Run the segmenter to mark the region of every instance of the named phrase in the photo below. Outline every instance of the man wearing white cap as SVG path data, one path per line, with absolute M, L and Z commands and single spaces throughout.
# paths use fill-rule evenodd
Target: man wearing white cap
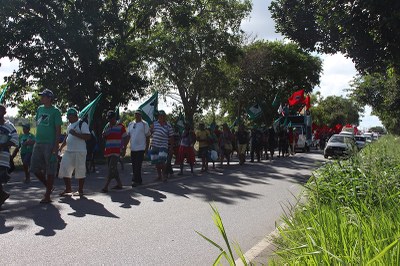
M 85 179 L 86 167 L 86 140 L 90 140 L 91 136 L 88 124 L 84 121 L 78 120 L 78 111 L 74 108 L 69 108 L 67 111 L 67 118 L 70 124 L 68 126 L 67 131 L 67 135 L 62 144 L 59 151 L 61 151 L 66 144 L 66 149 L 61 161 L 59 173 L 59 178 L 64 178 L 65 190 L 59 196 L 64 196 L 71 195 L 72 191 L 71 184 L 72 173 L 75 172 L 75 178 L 78 179 L 79 186 L 77 191 L 72 195 L 79 196 L 83 196 L 83 188 Z

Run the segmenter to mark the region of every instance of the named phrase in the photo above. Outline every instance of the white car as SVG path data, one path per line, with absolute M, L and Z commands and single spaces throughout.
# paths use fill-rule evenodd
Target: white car
M 333 135 L 332 135 L 325 147 L 324 152 L 324 156 L 325 158 L 332 157 L 337 157 L 348 156 L 357 151 L 357 146 L 355 142 L 354 137 L 348 136 L 345 134 L 335 134 Z
M 367 140 L 367 138 L 365 136 L 361 135 L 357 135 L 353 138 L 355 138 L 356 144 L 358 149 L 361 149 L 365 147 Z

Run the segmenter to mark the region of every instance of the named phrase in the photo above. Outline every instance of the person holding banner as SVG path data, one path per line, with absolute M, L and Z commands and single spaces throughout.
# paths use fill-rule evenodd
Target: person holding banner
M 36 132 L 36 141 L 33 149 L 31 161 L 30 171 L 35 174 L 38 179 L 46 186 L 46 192 L 43 198 L 40 202 L 43 203 L 50 203 L 51 201 L 50 196 L 53 190 L 54 177 L 57 171 L 58 162 L 59 138 L 60 140 L 62 122 L 60 110 L 53 105 L 54 95 L 52 91 L 48 89 L 44 89 L 39 95 L 41 96 L 41 101 L 42 105 L 38 107 L 35 119 L 37 127 Z

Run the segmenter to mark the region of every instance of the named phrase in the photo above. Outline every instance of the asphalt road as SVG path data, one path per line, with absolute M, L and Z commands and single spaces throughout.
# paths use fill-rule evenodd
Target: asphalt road
M 224 165 L 223 168 L 210 169 L 208 173 L 200 173 L 197 164 L 193 177 L 186 167 L 183 177 L 174 176 L 166 183 L 154 182 L 155 173 L 152 167 L 146 163 L 144 170 L 144 185 L 133 190 L 130 186 L 131 172 L 130 165 L 125 165 L 125 170 L 121 172 L 125 189 L 104 194 L 99 192 L 103 184 L 106 171 L 104 166 L 98 166 L 97 173 L 88 175 L 85 188 L 86 197 L 58 197 L 63 188 L 63 180 L 57 180 L 52 204 L 39 204 L 45 188 L 35 179 L 29 184 L 22 183 L 23 176 L 22 172 L 13 173 L 13 177 L 6 189 L 11 195 L 10 199 L 4 204 L 0 213 L 0 265 L 120 265 L 124 264 L 137 265 L 211 265 L 219 254 L 219 250 L 200 237 L 195 231 L 200 232 L 224 247 L 223 240 L 213 223 L 210 203 L 216 204 L 231 242 L 238 242 L 244 252 L 250 249 L 267 235 L 274 230 L 285 207 L 296 201 L 295 197 L 312 172 L 324 161 L 322 154 L 314 151 L 310 153 L 300 153 L 288 158 L 277 158 L 271 162 L 264 160 L 259 163 L 247 163 L 243 166 L 239 166 L 236 160 L 229 166 Z M 76 189 L 77 183 L 74 179 L 73 184 Z

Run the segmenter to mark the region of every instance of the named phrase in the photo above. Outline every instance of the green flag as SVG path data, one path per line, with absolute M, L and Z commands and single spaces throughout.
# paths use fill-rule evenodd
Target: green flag
M 98 102 L 100 99 L 102 95 L 102 93 L 101 93 L 90 103 L 79 113 L 78 117 L 82 120 L 87 122 L 90 127 L 91 121 L 92 123 L 94 113 Z
M 116 120 L 119 121 L 120 119 L 120 117 L 119 106 L 116 106 L 115 111 L 116 116 Z
M 158 92 L 155 92 L 148 100 L 141 105 L 140 105 L 138 109 L 140 109 L 142 112 L 142 116 L 145 121 L 150 125 L 153 123 L 154 119 L 154 115 L 155 113 L 158 109 Z
M 3 103 L 3 100 L 6 92 L 9 86 L 8 83 L 3 89 L 0 95 L 0 103 Z
M 255 103 L 257 104 L 252 105 L 247 111 L 248 115 L 251 120 L 255 120 L 257 118 L 262 114 L 262 110 L 259 104 Z

